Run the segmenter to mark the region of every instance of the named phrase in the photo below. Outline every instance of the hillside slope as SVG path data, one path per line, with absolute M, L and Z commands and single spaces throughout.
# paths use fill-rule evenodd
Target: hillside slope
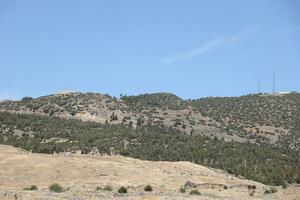
M 289 147 L 299 149 L 300 139 L 300 94 L 296 93 L 290 93 L 288 94 L 272 94 L 262 95 L 264 94 L 242 96 L 242 97 L 207 98 L 191 101 L 190 103 L 201 112 L 204 116 L 208 116 L 220 123 L 220 129 L 228 134 L 237 136 L 260 144 L 265 143 L 277 143 L 282 147 Z
M 300 145 L 300 94 L 296 93 L 277 95 L 248 95 L 240 97 L 214 98 L 205 98 L 189 101 L 184 100 L 170 93 L 161 93 L 147 94 L 135 96 L 123 96 L 119 99 L 106 95 L 94 93 L 86 93 L 70 92 L 68 93 L 62 93 L 36 98 L 37 99 L 25 98 L 20 101 L 10 101 L 0 102 L 0 110 L 5 111 L 23 113 L 36 113 L 51 116 L 57 116 L 70 119 L 79 119 L 85 121 L 91 121 L 109 124 L 121 124 L 131 127 L 138 128 L 149 125 L 175 129 L 190 134 L 197 134 L 211 136 L 215 136 L 230 141 L 248 142 L 260 144 L 276 144 L 281 147 L 299 149 Z
M 124 96 L 122 99 L 118 99 L 105 95 L 94 93 L 72 93 L 62 93 L 41 97 L 34 99 L 26 98 L 20 101 L 10 101 L 0 103 L 0 110 L 21 113 L 36 113 L 51 116 L 57 116 L 70 119 L 80 119 L 84 121 L 90 121 L 113 124 L 122 124 L 137 128 L 148 125 L 153 125 L 163 127 L 171 127 L 175 129 L 183 131 L 187 133 L 219 134 L 218 122 L 208 117 L 203 117 L 201 113 L 192 108 L 188 103 L 176 96 L 168 93 L 159 93 L 128 97 Z
M 154 126 L 147 126 L 136 129 L 121 125 L 102 124 L 93 122 L 84 122 L 80 120 L 71 119 L 67 120 L 59 117 L 52 117 L 34 114 L 19 114 L 7 112 L 0 112 L 0 144 L 4 144 L 11 145 L 35 152 L 39 153 L 68 152 L 73 153 L 80 151 L 85 154 L 93 153 L 108 154 L 118 154 L 143 159 L 157 161 L 190 161 L 199 164 L 225 170 L 237 176 L 241 175 L 249 179 L 272 185 L 284 185 L 285 181 L 289 183 L 300 183 L 300 152 L 290 149 L 278 148 L 268 145 L 258 145 L 249 143 L 231 142 L 226 142 L 215 137 L 196 135 L 189 135 L 177 131 L 173 129 L 167 129 Z
M 230 200 L 239 199 L 261 199 L 265 198 L 276 199 L 296 199 L 300 197 L 299 189 L 291 187 L 289 190 L 278 189 L 278 193 L 274 194 L 263 194 L 268 187 L 262 184 L 252 181 L 238 179 L 222 171 L 208 168 L 187 162 L 157 162 L 145 161 L 119 156 L 65 155 L 55 155 L 33 154 L 28 152 L 8 146 L 0 145 L 0 199 L 7 200 L 25 200 L 46 199 L 50 200 L 59 199 L 84 199 L 88 200 L 99 199 L 190 199 L 226 199 Z M 49 192 L 48 186 L 54 182 L 60 184 L 67 190 L 62 193 L 57 193 Z M 128 194 L 118 194 L 117 191 L 120 186 L 124 186 L 128 188 Z M 186 183 L 187 180 L 191 182 L 186 188 L 186 193 L 179 192 L 180 187 Z M 188 195 L 192 189 L 197 189 L 201 192 L 201 196 Z M 153 188 L 153 192 L 146 192 L 142 189 L 149 183 Z M 31 185 L 36 185 L 38 190 L 30 191 L 22 190 Z M 97 190 L 97 188 L 103 187 L 108 185 L 112 186 L 112 191 Z M 249 195 L 253 192 L 253 196 Z

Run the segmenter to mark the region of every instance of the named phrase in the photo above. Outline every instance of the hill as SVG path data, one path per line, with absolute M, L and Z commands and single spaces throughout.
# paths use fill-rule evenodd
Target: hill
M 195 107 L 205 116 L 209 116 L 219 122 L 222 130 L 228 134 L 237 136 L 260 144 L 265 143 L 277 144 L 282 147 L 289 147 L 299 149 L 300 139 L 299 141 L 300 131 L 300 95 L 296 93 L 276 95 L 250 95 L 239 97 L 211 98 L 207 98 L 191 101 L 191 104 Z
M 85 121 L 90 121 L 109 124 L 121 124 L 130 127 L 139 128 L 145 126 L 156 126 L 167 129 L 171 128 L 189 134 L 215 136 L 226 141 L 250 142 L 257 144 L 273 144 L 282 148 L 300 149 L 300 94 L 296 93 L 292 93 L 273 95 L 266 95 L 262 94 L 241 96 L 242 97 L 210 98 L 204 98 L 187 101 L 169 93 L 161 93 L 147 94 L 135 96 L 123 96 L 119 99 L 106 95 L 94 93 L 89 93 L 67 92 L 36 98 L 24 98 L 20 101 L 10 101 L 0 102 L 0 110 L 4 111 L 22 113 L 35 113 L 50 116 L 56 116 L 68 119 L 79 119 Z
M 300 152 L 291 149 L 279 148 L 268 145 L 258 145 L 249 143 L 229 142 L 212 137 L 203 135 L 188 135 L 171 128 L 167 129 L 156 126 L 146 126 L 135 129 L 124 125 L 104 124 L 93 122 L 84 122 L 80 120 L 69 119 L 65 119 L 34 114 L 19 114 L 7 112 L 0 112 L 0 143 L 19 147 L 34 152 L 51 154 L 55 152 L 67 152 L 74 153 L 80 151 L 84 154 L 94 153 L 109 154 L 115 154 L 142 159 L 157 161 L 188 161 L 203 165 L 225 170 L 232 174 L 261 182 L 265 184 L 276 185 L 284 185 L 287 183 L 300 183 Z
M 121 156 L 79 155 L 69 155 L 61 154 L 57 155 L 34 154 L 18 149 L 3 145 L 0 145 L 0 199 L 7 200 L 60 199 L 150 199 L 206 199 L 210 200 L 217 199 L 261 199 L 266 198 L 291 200 L 299 198 L 299 188 L 294 187 L 284 190 L 277 188 L 278 192 L 274 194 L 263 194 L 270 187 L 250 180 L 236 178 L 222 171 L 204 167 L 187 162 L 160 162 L 142 161 L 137 159 L 127 158 Z M 65 191 L 60 193 L 50 192 L 48 187 L 55 182 L 62 186 Z M 122 185 L 127 188 L 127 194 L 121 194 L 117 192 Z M 200 196 L 188 194 L 193 190 L 198 190 L 201 194 Z M 151 192 L 144 191 L 145 186 L 149 184 L 153 188 Z M 32 185 L 38 187 L 34 190 L 27 190 Z
M 149 107 L 157 107 L 163 109 L 167 109 L 178 110 L 186 108 L 188 104 L 183 100 L 177 96 L 173 94 L 169 93 L 154 93 L 152 94 L 145 94 L 137 96 L 122 96 L 121 99 L 128 105 L 130 105 L 132 109 L 142 111 L 144 108 Z

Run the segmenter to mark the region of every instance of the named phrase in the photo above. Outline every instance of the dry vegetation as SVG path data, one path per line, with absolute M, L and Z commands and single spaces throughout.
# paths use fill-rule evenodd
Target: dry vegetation
M 228 98 L 207 98 L 187 101 L 168 93 L 160 93 L 135 96 L 123 96 L 119 99 L 106 95 L 91 93 L 61 93 L 33 99 L 27 96 L 20 101 L 0 101 L 0 143 L 11 145 L 39 153 L 62 153 L 63 155 L 45 155 L 31 154 L 3 146 L 0 153 L 0 199 L 44 199 L 70 199 L 74 198 L 93 199 L 159 199 L 215 199 L 260 199 L 264 197 L 283 199 L 282 193 L 285 193 L 284 199 L 296 199 L 300 191 L 293 184 L 300 183 L 299 153 L 300 145 L 300 96 L 296 93 L 280 95 L 252 95 Z M 189 161 L 194 163 L 225 170 L 233 175 L 184 162 L 175 163 L 143 161 L 117 156 L 98 156 L 107 154 L 125 156 L 154 161 Z M 256 183 L 250 184 L 243 177 L 270 185 L 271 187 Z M 94 156 L 87 155 L 75 156 L 82 153 L 98 155 Z M 18 172 L 15 176 L 14 171 Z
M 51 200 L 58 199 L 86 199 L 88 200 L 99 199 L 188 199 L 257 199 L 269 198 L 270 199 L 295 199 L 299 198 L 299 188 L 290 186 L 286 191 L 278 187 L 276 193 L 272 194 L 264 194 L 265 190 L 271 188 L 257 182 L 236 178 L 222 171 L 208 168 L 187 162 L 157 162 L 145 161 L 119 156 L 66 155 L 56 155 L 34 154 L 18 149 L 0 144 L 0 200 L 24 200 L 47 199 Z M 55 187 L 59 192 L 49 191 L 49 186 L 54 183 L 58 183 Z M 22 189 L 32 185 L 37 185 L 37 190 L 26 190 Z M 126 194 L 119 193 L 118 191 L 122 186 L 128 189 Z M 145 191 L 146 185 L 151 185 L 152 191 Z M 181 187 L 185 187 L 185 192 L 181 192 Z

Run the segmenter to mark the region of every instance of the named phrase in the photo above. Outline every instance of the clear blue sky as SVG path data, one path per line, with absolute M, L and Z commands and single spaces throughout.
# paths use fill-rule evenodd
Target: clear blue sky
M 257 92 L 257 79 L 261 79 L 261 90 L 269 93 L 272 89 L 272 71 L 276 72 L 278 91 L 300 91 L 300 0 L 225 0 L 142 0 L 91 0 L 87 1 L 67 0 L 0 0 L 0 99 L 11 98 L 19 98 L 23 96 L 39 96 L 66 90 L 87 92 L 88 91 L 106 93 L 117 96 L 121 93 L 128 95 L 155 92 L 172 92 L 183 98 L 193 98 L 209 96 L 234 96 Z

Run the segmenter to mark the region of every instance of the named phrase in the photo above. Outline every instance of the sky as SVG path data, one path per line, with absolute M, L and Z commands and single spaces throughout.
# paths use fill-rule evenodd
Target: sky
M 300 91 L 300 1 L 296 0 L 189 0 L 91 0 L 87 1 L 71 0 L 0 0 L 0 99 L 17 99 L 27 96 L 35 97 L 65 91 L 95 92 L 108 93 L 114 96 L 159 92 L 171 92 L 185 99 L 212 96 L 239 96 L 258 92 L 258 79 L 261 83 L 261 92 L 271 92 L 273 71 L 276 75 L 276 91 Z

